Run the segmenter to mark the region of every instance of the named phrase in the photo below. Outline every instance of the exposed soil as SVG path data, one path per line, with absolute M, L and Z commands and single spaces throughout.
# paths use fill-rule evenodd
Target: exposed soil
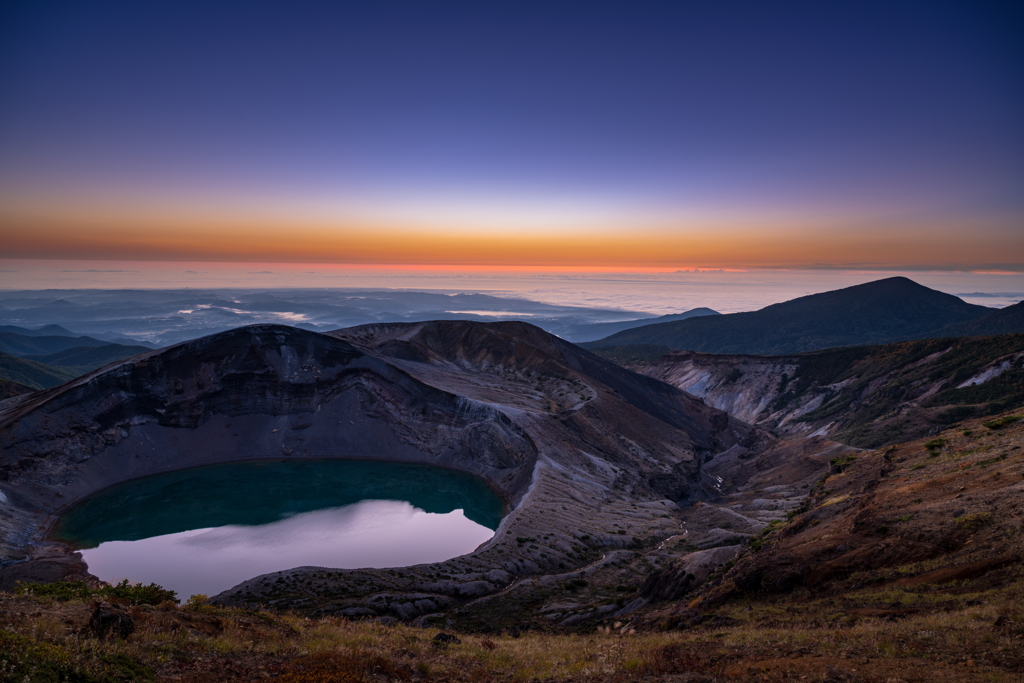
M 668 382 L 743 420 L 791 438 L 813 434 L 824 435 L 851 446 L 872 448 L 922 437 L 963 419 L 1001 413 L 1024 403 L 1024 334 L 1010 334 L 983 338 L 930 339 L 877 346 L 843 348 L 783 356 L 755 356 L 677 352 L 665 354 L 655 361 L 626 366 L 638 372 Z

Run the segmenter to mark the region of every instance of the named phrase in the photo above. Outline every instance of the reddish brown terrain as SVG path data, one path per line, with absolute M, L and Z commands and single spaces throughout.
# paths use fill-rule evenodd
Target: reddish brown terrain
M 515 417 L 501 426 L 510 438 L 521 433 L 552 464 L 534 467 L 533 484 L 489 546 L 523 559 L 563 552 L 562 565 L 524 565 L 497 584 L 473 593 L 457 591 L 432 614 L 408 611 L 402 597 L 432 575 L 422 567 L 341 572 L 309 568 L 253 579 L 242 599 L 196 600 L 185 606 L 102 589 L 80 570 L 44 553 L 4 569 L 11 590 L 0 598 L 0 681 L 246 681 L 276 678 L 285 681 L 859 681 L 863 683 L 1024 680 L 1024 425 L 1020 410 L 961 421 L 923 438 L 866 451 L 823 436 L 782 435 L 744 424 L 655 381 L 626 373 L 527 328 L 452 325 L 361 328 L 337 334 L 348 365 L 370 368 L 369 379 L 457 395 L 476 412 L 462 413 L 482 428 L 497 409 Z M 655 494 L 664 483 L 646 463 L 680 440 L 688 446 L 685 499 L 675 506 Z M 449 562 L 450 584 L 431 584 L 436 594 L 474 578 L 486 549 Z M 17 399 L 10 404 L 27 444 L 58 442 L 29 419 L 35 409 Z M 131 445 L 133 422 L 113 448 L 94 447 L 91 462 L 116 454 L 117 443 Z M 118 636 L 98 625 L 103 614 L 132 622 Z M 382 603 L 391 611 L 345 613 L 349 605 Z M 571 485 L 564 472 L 572 466 L 592 477 Z M 57 449 L 38 458 L 74 467 Z M 587 469 L 599 451 L 615 466 Z M 577 461 L 567 456 L 566 443 L 590 455 Z M 8 487 L 33 470 L 11 469 Z M 189 430 L 217 429 L 218 415 Z M 84 411 L 76 398 L 59 409 Z M 13 530 L 19 520 L 12 514 L 2 521 Z M 261 383 L 275 375 L 260 365 Z M 87 395 L 86 382 L 68 386 Z M 593 496 L 576 500 L 581 486 Z M 323 369 L 310 381 L 325 382 Z

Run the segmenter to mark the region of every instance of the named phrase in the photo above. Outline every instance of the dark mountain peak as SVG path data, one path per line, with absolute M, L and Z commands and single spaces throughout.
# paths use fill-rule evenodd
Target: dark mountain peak
M 134 356 L 119 364 L 105 367 L 44 392 L 31 404 L 19 404 L 16 412 L 2 415 L 0 427 L 17 420 L 22 412 L 47 404 L 51 410 L 82 403 L 110 403 L 100 422 L 113 424 L 128 414 L 176 426 L 194 426 L 204 420 L 212 411 L 225 413 L 294 410 L 299 406 L 311 405 L 319 384 L 331 380 L 364 355 L 345 341 L 289 326 L 264 324 L 241 327 Z
M 876 344 L 947 335 L 946 326 L 969 322 L 991 313 L 992 309 L 967 303 L 955 296 L 931 289 L 905 277 L 897 276 L 836 290 L 805 296 L 751 312 L 701 317 L 634 328 L 594 342 L 594 346 L 650 344 L 709 353 L 727 353 L 775 355 L 844 346 Z
M 21 335 L 26 337 L 49 336 L 54 336 L 77 337 L 81 336 L 64 328 L 59 325 L 54 324 L 50 324 L 36 329 L 30 329 L 22 327 L 10 325 L 4 325 L 0 326 L 0 333 L 12 333 Z
M 33 331 L 31 336 L 60 336 L 77 337 L 81 336 L 57 324 L 48 324 Z
M 267 362 L 268 355 L 274 355 L 283 360 L 286 356 L 294 360 L 307 359 L 328 366 L 344 363 L 363 354 L 346 341 L 301 328 L 277 324 L 254 324 L 233 329 L 181 343 L 145 354 L 142 358 L 158 357 L 200 363 L 215 359 L 219 362 L 233 363 L 240 355 L 251 359 L 259 356 Z
M 880 311 L 891 310 L 903 306 L 916 306 L 922 304 L 962 311 L 972 311 L 979 316 L 991 310 L 981 306 L 970 304 L 955 296 L 931 289 L 903 276 L 896 276 L 845 288 L 809 295 L 767 307 L 761 311 L 817 308 L 826 309 L 837 306 L 878 307 Z

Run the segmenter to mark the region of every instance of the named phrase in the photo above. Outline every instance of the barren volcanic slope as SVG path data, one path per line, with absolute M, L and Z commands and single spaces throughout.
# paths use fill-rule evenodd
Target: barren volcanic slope
M 701 588 L 699 601 L 674 605 L 647 618 L 687 619 L 698 606 L 703 611 L 736 597 L 763 598 L 792 593 L 787 612 L 830 613 L 833 618 L 849 617 L 848 623 L 867 617 L 905 618 L 912 615 L 948 611 L 987 602 L 1015 604 L 1018 619 L 1024 569 L 1020 563 L 1024 549 L 1024 482 L 1023 423 L 1021 414 L 1008 414 L 992 420 L 972 420 L 929 439 L 833 458 L 828 476 L 815 484 L 809 498 L 784 520 L 768 526 L 728 571 L 721 571 Z M 679 571 L 666 570 L 650 581 L 671 585 L 679 580 Z M 993 647 L 989 655 L 995 664 L 1005 663 L 1007 650 Z M 1019 647 L 1010 662 L 1024 656 Z
M 221 596 L 223 602 L 255 601 L 354 614 L 392 614 L 406 618 L 500 589 L 520 574 L 566 571 L 600 558 L 600 549 L 669 537 L 678 526 L 674 502 L 692 499 L 700 486 L 702 460 L 756 435 L 749 427 L 665 384 L 629 372 L 523 323 L 442 322 L 351 328 L 328 336 L 282 326 L 257 326 L 238 329 L 139 356 L 58 387 L 0 403 L 0 533 L 1 580 L 75 572 L 60 546 L 41 541 L 56 512 L 113 483 L 164 471 L 230 460 L 281 458 L 364 458 L 435 464 L 468 472 L 485 479 L 508 500 L 510 511 L 493 540 L 467 557 L 401 571 L 328 571 L 310 568 L 254 579 Z
M 859 447 L 873 447 L 919 437 L 962 419 L 999 413 L 1024 405 L 1024 334 L 1011 334 L 992 337 L 924 340 L 871 347 L 855 347 L 785 356 L 749 356 L 682 352 L 666 354 L 653 364 L 633 366 L 636 371 L 669 382 L 742 420 L 790 437 L 819 434 Z

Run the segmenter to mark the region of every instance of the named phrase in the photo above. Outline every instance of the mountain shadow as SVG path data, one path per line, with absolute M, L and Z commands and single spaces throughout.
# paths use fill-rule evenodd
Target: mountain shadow
M 698 317 L 680 321 L 644 326 L 618 333 L 601 340 L 582 345 L 587 348 L 645 344 L 710 353 L 778 355 L 845 346 L 879 344 L 946 335 L 948 326 L 967 324 L 992 314 L 994 309 L 967 303 L 955 296 L 927 288 L 904 277 L 893 277 L 839 290 L 806 296 L 751 312 Z
M 989 336 L 1018 333 L 1024 332 L 1024 302 L 1020 302 L 1002 309 L 995 310 L 977 319 L 964 323 L 952 324 L 943 330 L 943 336 Z

